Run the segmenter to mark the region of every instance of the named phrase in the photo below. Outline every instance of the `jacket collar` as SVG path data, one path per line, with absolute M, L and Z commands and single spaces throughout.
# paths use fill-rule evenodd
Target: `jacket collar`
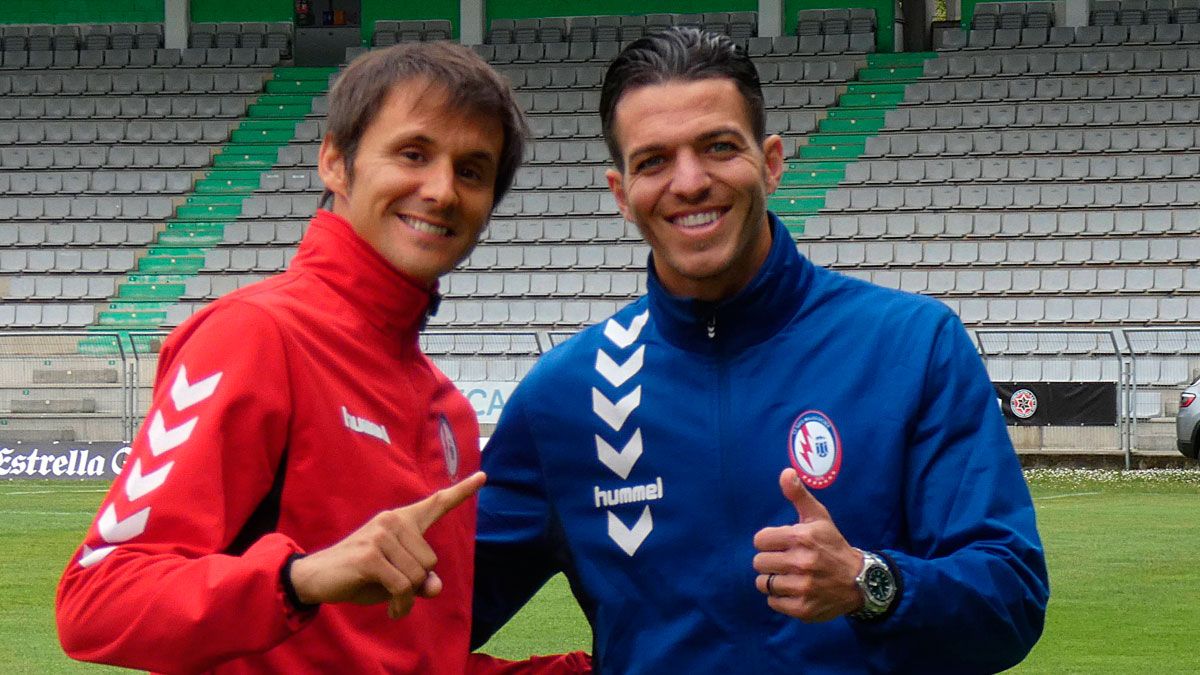
M 391 338 L 414 343 L 429 314 L 434 312 L 440 299 L 435 288 L 428 289 L 397 269 L 356 233 L 347 220 L 321 208 L 314 216 L 289 268 L 289 272 L 308 273 L 318 277 L 344 299 L 347 308 Z
M 812 265 L 798 253 L 794 241 L 784 225 L 774 214 L 769 214 L 772 244 L 766 260 L 748 285 L 732 297 L 715 303 L 671 295 L 656 276 L 651 253 L 648 277 L 648 297 L 652 321 L 668 341 L 686 350 L 708 353 L 736 352 L 768 339 L 791 321 L 802 305 L 813 275 Z

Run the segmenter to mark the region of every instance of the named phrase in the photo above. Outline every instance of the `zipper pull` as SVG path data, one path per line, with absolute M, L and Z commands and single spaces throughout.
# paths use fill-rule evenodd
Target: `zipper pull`
M 706 325 L 706 329 L 707 335 L 709 339 L 714 339 L 716 331 L 716 318 L 714 313 L 708 320 Z

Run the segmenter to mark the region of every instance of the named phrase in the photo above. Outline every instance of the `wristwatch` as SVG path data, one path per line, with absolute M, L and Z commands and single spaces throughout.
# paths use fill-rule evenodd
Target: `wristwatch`
M 898 585 L 896 577 L 887 561 L 877 554 L 859 550 L 862 556 L 862 568 L 854 580 L 863 597 L 863 607 L 849 614 L 851 618 L 868 621 L 880 618 L 889 612 L 898 597 Z

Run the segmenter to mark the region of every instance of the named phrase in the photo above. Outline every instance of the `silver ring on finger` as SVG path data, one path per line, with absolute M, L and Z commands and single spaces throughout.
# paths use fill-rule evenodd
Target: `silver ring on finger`
M 774 573 L 770 573 L 767 577 L 766 584 L 767 595 L 775 595 L 773 585 L 775 578 L 778 575 Z

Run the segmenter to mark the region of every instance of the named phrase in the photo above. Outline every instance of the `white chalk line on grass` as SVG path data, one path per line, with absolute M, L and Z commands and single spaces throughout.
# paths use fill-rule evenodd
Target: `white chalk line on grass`
M 1040 501 L 1073 497 L 1090 496 L 1099 495 L 1103 493 L 1096 491 L 1098 492 L 1089 492 L 1071 493 L 1052 495 L 1041 497 L 1035 497 L 1033 501 Z
M 62 511 L 3 511 L 5 515 L 43 516 L 87 516 L 94 515 L 92 511 L 70 511 L 66 512 Z
M 81 493 L 104 493 L 110 491 L 106 488 L 104 489 L 63 490 L 17 491 L 2 493 L 6 496 L 39 495 L 46 494 Z

